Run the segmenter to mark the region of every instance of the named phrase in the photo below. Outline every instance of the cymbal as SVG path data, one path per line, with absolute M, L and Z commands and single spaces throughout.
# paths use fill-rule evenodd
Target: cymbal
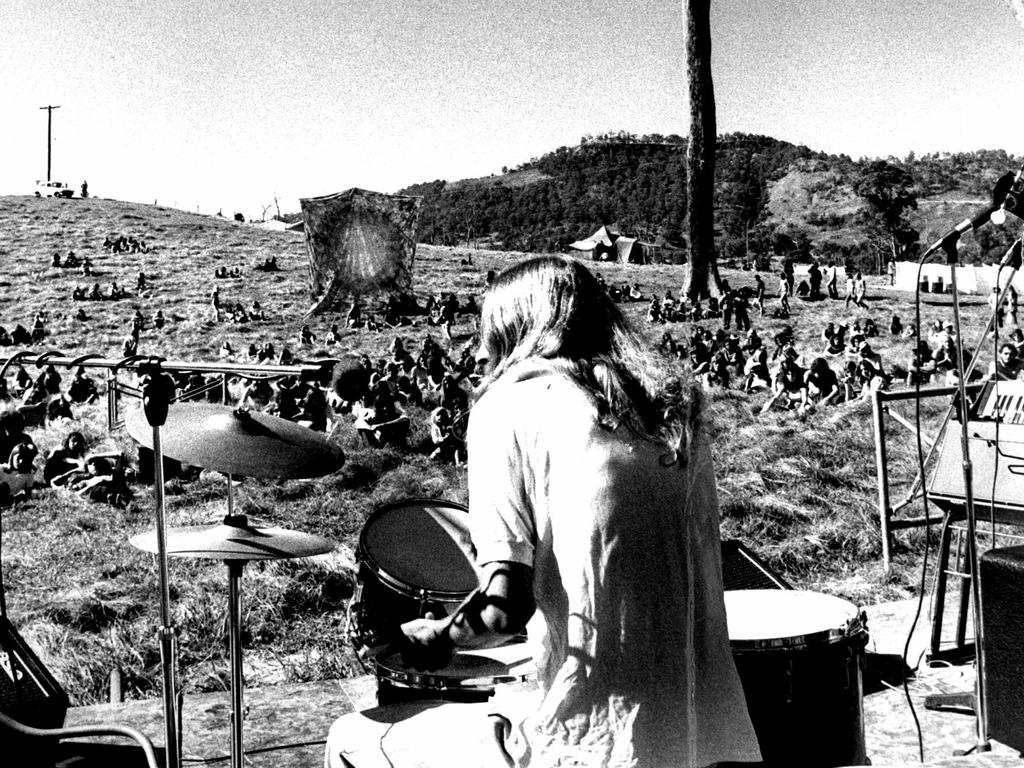
M 160 432 L 162 449 L 165 456 L 192 465 L 231 474 L 265 478 L 309 478 L 329 474 L 342 466 L 345 457 L 340 447 L 329 442 L 323 434 L 282 418 L 261 412 L 208 403 L 172 403 L 169 408 L 167 419 Z M 153 450 L 153 430 L 141 407 L 127 412 L 125 422 L 128 433 L 143 446 Z
M 322 554 L 335 549 L 336 544 L 328 539 L 316 535 L 280 528 L 261 528 L 250 526 L 245 515 L 226 516 L 221 524 L 206 526 L 187 526 L 168 529 L 166 535 L 166 550 L 169 555 L 207 559 L 243 561 L 298 558 Z M 130 545 L 147 552 L 158 553 L 156 529 L 130 537 Z

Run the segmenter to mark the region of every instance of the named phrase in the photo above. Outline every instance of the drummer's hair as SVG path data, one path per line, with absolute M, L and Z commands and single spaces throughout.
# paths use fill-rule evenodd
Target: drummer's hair
M 532 357 L 548 360 L 593 396 L 601 424 L 613 429 L 621 422 L 644 435 L 666 441 L 679 460 L 685 456 L 686 434 L 697 428 L 699 398 L 694 387 L 676 385 L 656 396 L 657 383 L 664 380 L 641 338 L 630 327 L 615 303 L 589 270 L 577 260 L 557 255 L 530 258 L 501 271 L 487 291 L 481 311 L 480 329 L 482 345 L 490 357 L 489 370 L 476 390 L 478 398 L 511 367 Z

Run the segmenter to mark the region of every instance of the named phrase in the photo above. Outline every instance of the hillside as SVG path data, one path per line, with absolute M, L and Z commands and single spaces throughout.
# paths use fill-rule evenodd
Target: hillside
M 6 268 L 0 292 L 0 326 L 29 325 L 35 312 L 49 311 L 50 334 L 38 349 L 120 357 L 120 343 L 137 308 L 147 320 L 139 351 L 175 359 L 215 362 L 222 339 L 231 341 L 239 361 L 250 343 L 271 342 L 279 349 L 287 345 L 304 360 L 363 354 L 382 359 L 396 336 L 415 349 L 435 329 L 419 323 L 393 331 L 347 330 L 339 346 L 298 345 L 296 338 L 308 303 L 303 236 L 159 207 L 96 199 L 72 200 L 0 197 L 0 256 Z M 916 594 L 923 543 L 920 530 L 900 534 L 892 575 L 882 574 L 870 407 L 864 401 L 829 409 L 802 421 L 785 411 L 758 415 L 767 395 L 728 388 L 707 393 L 725 538 L 740 538 L 795 585 L 840 595 L 864 604 Z M 258 526 L 278 526 L 322 535 L 340 543 L 337 553 L 322 558 L 249 564 L 243 579 L 246 677 L 251 685 L 342 677 L 361 671 L 345 635 L 345 608 L 351 593 L 358 538 L 372 509 L 385 503 L 431 496 L 467 503 L 465 468 L 430 461 L 427 423 L 432 394 L 423 408 L 409 408 L 413 428 L 408 451 L 363 446 L 348 417 L 339 416 L 329 438 L 343 448 L 348 460 L 338 473 L 315 481 L 241 481 L 237 490 L 239 508 Z M 159 691 L 156 579 L 152 560 L 127 544 L 129 537 L 153 526 L 152 489 L 138 484 L 126 510 L 89 502 L 62 490 L 44 489 L 3 512 L 3 566 L 11 618 L 79 704 L 104 700 L 112 667 L 120 670 L 128 697 L 151 697 Z M 224 690 L 227 677 L 223 631 L 226 578 L 221 562 L 174 559 L 171 572 L 184 682 L 188 690 Z M 487 269 L 498 269 L 524 254 L 421 245 L 417 251 L 413 290 L 420 299 L 441 290 L 480 295 Z M 169 526 L 216 523 L 226 511 L 224 477 L 205 471 L 197 480 L 168 483 Z M 45 456 L 72 428 L 84 431 L 92 450 L 115 448 L 134 456 L 134 446 L 122 431 L 107 434 L 105 402 L 76 408 L 75 419 L 34 431 L 33 438 Z M 792 319 L 753 318 L 764 339 L 791 323 L 802 355 L 816 355 L 824 321 L 853 322 L 842 302 L 796 303 Z M 646 297 L 679 291 L 682 266 L 595 264 L 593 268 L 612 285 L 637 283 Z M 207 296 L 216 283 L 227 302 L 260 300 L 268 320 L 241 325 L 211 321 Z M 914 478 L 914 455 L 904 431 L 889 436 L 893 498 Z M 692 324 L 652 325 L 645 322 L 646 300 L 620 305 L 654 350 L 666 331 L 678 341 L 688 338 Z M 872 280 L 870 313 L 882 328 L 894 312 L 909 320 L 913 307 Z M 132 294 L 122 301 L 70 301 L 73 287 L 97 281 L 106 289 L 115 280 Z M 98 274 L 91 278 L 50 266 L 52 255 L 70 250 L 92 259 Z M 875 346 L 895 372 L 907 362 L 910 341 L 882 335 Z M 148 244 L 148 253 L 110 255 L 101 248 L 105 236 L 129 234 Z M 473 318 L 465 315 L 455 328 L 452 355 L 473 341 Z M 964 323 L 970 335 L 984 326 L 984 305 L 965 307 Z M 253 271 L 253 264 L 275 255 L 283 271 L 270 274 Z M 722 271 L 735 286 L 751 285 L 753 273 L 727 269 Z M 240 277 L 215 281 L 212 272 L 218 266 L 239 267 Z M 336 318 L 323 316 L 309 322 L 319 340 Z M 925 433 L 932 432 L 943 405 L 926 408 Z M 169 318 L 167 329 L 158 332 L 149 322 L 158 308 Z M 945 318 L 946 309 L 925 308 L 922 323 Z M 144 296 L 133 290 L 140 269 L 151 285 Z M 665 371 L 679 370 L 677 358 L 664 356 Z M 74 320 L 76 309 L 85 309 L 88 321 Z
M 651 240 L 681 241 L 685 210 L 685 138 L 636 135 L 620 132 L 582 139 L 577 147 L 561 147 L 502 175 L 448 182 L 441 180 L 410 186 L 402 192 L 424 196 L 419 235 L 424 242 L 442 244 L 483 242 L 523 250 L 562 250 L 566 244 L 588 235 L 602 224 L 617 224 L 621 231 Z M 866 202 L 854 192 L 855 181 L 870 161 L 825 153 L 765 136 L 730 134 L 718 138 L 715 197 L 717 245 L 720 261 L 739 260 L 772 253 L 800 258 L 851 259 L 866 269 L 876 269 L 880 263 L 878 248 L 865 234 Z M 1002 151 L 983 150 L 971 153 L 938 153 L 887 159 L 890 164 L 912 175 L 921 205 L 910 212 L 909 221 L 925 245 L 961 219 L 972 203 L 960 202 L 943 207 L 936 202 L 987 200 L 998 176 L 1020 166 L 1020 160 Z M 990 251 L 1003 251 L 1011 238 L 1006 233 L 984 232 L 977 243 L 966 243 L 961 258 L 969 262 L 985 258 Z

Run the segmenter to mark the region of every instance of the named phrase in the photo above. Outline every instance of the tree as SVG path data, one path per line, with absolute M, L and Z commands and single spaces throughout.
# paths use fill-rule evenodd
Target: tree
M 918 189 L 914 177 L 907 171 L 883 160 L 867 163 L 854 178 L 854 190 L 867 204 L 863 217 L 868 236 L 879 251 L 880 261 L 882 252 L 887 252 L 895 260 L 911 256 L 917 249 L 919 234 L 909 223 L 907 211 L 917 208 Z
M 686 225 L 689 246 L 688 261 L 689 267 L 683 290 L 692 301 L 720 293 L 720 281 L 717 268 L 714 237 L 714 183 L 717 128 L 711 66 L 710 0 L 684 0 L 684 14 L 686 18 L 686 46 L 688 89 L 690 105 L 690 135 L 686 153 L 686 194 L 687 202 Z

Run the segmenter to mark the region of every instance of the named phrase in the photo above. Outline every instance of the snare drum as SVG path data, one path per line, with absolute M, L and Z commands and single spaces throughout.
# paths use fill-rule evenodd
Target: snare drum
M 378 685 L 378 702 L 382 704 L 414 698 L 442 698 L 460 701 L 476 701 L 488 699 L 496 685 L 504 685 L 528 683 L 535 678 L 535 665 L 526 643 L 518 639 L 503 646 L 485 649 L 465 649 L 457 652 L 446 666 L 429 672 L 416 670 L 405 666 L 399 653 L 377 658 L 375 662 Z
M 770 589 L 725 591 L 730 642 L 750 714 L 766 765 L 850 766 L 867 764 L 864 731 L 862 673 L 868 636 L 865 617 L 853 603 L 829 595 L 804 591 Z
M 468 531 L 468 512 L 465 507 L 445 500 L 411 499 L 380 507 L 370 515 L 361 534 L 357 551 L 358 579 L 349 607 L 347 633 L 360 659 L 378 679 L 378 700 L 382 703 L 425 695 L 468 700 L 485 699 L 497 684 L 527 681 L 533 676 L 534 665 L 526 644 L 520 640 L 496 648 L 458 652 L 446 667 L 426 673 L 405 666 L 394 647 L 401 637 L 400 624 L 432 612 L 436 618 L 452 613 L 479 583 L 474 564 L 475 554 Z

